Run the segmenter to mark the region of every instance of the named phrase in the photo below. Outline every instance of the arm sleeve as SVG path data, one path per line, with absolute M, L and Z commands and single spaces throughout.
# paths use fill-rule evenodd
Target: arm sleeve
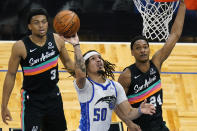
M 84 102 L 88 102 L 91 98 L 93 94 L 93 86 L 91 82 L 86 78 L 86 82 L 85 83 L 84 88 L 80 89 L 80 87 L 79 89 L 76 83 L 76 80 L 74 80 L 74 86 L 77 92 L 78 96 L 78 98 L 79 102 L 84 103 Z

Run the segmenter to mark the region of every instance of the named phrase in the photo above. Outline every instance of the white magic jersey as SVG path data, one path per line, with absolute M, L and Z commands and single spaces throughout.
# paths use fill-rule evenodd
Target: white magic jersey
M 81 118 L 78 131 L 108 131 L 109 127 L 110 127 L 111 121 L 112 112 L 116 105 L 120 104 L 121 103 L 126 100 L 127 100 L 123 87 L 117 82 L 107 79 L 106 79 L 105 83 L 99 84 L 101 83 L 97 83 L 92 80 L 88 78 L 87 77 L 85 85 L 83 89 L 79 89 L 77 86 L 76 81 L 74 81 L 74 85 L 77 91 L 80 104 L 81 108 Z

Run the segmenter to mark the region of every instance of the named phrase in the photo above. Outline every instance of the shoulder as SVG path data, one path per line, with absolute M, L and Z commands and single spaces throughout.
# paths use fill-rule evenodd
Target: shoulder
M 15 54 L 21 55 L 26 51 L 25 48 L 25 46 L 22 40 L 18 40 L 20 41 L 17 41 L 13 44 L 12 48 L 12 52 L 17 53 Z
M 118 82 L 113 80 L 109 80 L 116 86 L 117 84 L 119 87 L 120 83 Z
M 129 67 L 125 68 L 125 70 L 121 73 L 124 74 L 130 75 L 131 73 L 130 68 Z
M 85 79 L 85 83 L 84 88 L 80 88 L 77 86 L 76 79 L 74 81 L 74 87 L 80 90 L 83 90 L 87 88 L 92 87 L 93 83 L 89 80 L 86 78 Z
M 128 99 L 127 98 L 123 87 L 119 82 L 113 81 L 115 85 L 117 96 L 117 100 L 116 104 L 118 105 L 124 101 Z
M 160 73 L 161 70 L 161 66 L 162 66 L 158 60 L 154 57 L 152 58 L 150 63 L 154 66 L 155 66 Z
M 18 40 L 20 41 L 16 41 L 12 46 L 10 59 L 11 57 L 13 61 L 14 60 L 15 60 L 19 58 L 23 58 L 24 59 L 25 58 L 27 53 L 26 54 L 26 49 L 24 44 L 22 40 Z
M 126 68 L 120 75 L 118 79 L 118 81 L 123 87 L 126 93 L 128 92 L 130 84 L 131 84 L 131 72 L 129 68 Z
M 151 60 L 150 62 L 151 66 L 151 67 L 155 68 L 158 73 L 160 74 L 160 70 L 156 64 Z M 150 69 L 151 71 L 151 68 Z
M 24 42 L 21 40 L 19 40 L 15 42 L 13 46 L 14 47 L 24 47 Z
M 124 78 L 122 79 L 127 78 L 131 78 L 131 72 L 129 68 L 125 68 L 125 70 L 120 74 L 119 78 Z
M 115 87 L 120 88 L 122 88 L 122 85 L 118 82 L 117 81 L 113 81 L 113 82 L 115 86 Z
M 121 84 L 119 82 L 112 80 L 111 80 L 114 85 L 117 89 L 122 88 L 123 88 Z

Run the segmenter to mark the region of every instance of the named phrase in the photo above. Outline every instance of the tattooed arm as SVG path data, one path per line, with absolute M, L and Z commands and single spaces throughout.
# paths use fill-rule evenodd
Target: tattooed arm
M 86 69 L 85 62 L 82 55 L 80 48 L 80 44 L 75 44 L 74 46 L 73 44 L 75 56 L 75 71 L 76 81 L 78 88 L 83 88 L 85 84 L 86 78 Z
M 82 55 L 80 47 L 78 35 L 77 34 L 73 37 L 69 38 L 65 38 L 63 39 L 73 45 L 74 50 L 75 64 L 75 75 L 76 81 L 78 88 L 83 88 L 86 80 L 86 71 L 85 62 Z

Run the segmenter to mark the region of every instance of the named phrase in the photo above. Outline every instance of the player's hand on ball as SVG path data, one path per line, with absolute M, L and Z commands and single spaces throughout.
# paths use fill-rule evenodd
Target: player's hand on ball
M 63 40 L 73 45 L 74 46 L 77 44 L 79 44 L 79 39 L 77 34 L 77 32 L 74 36 L 70 37 L 59 36 L 63 39 L 65 39 Z

